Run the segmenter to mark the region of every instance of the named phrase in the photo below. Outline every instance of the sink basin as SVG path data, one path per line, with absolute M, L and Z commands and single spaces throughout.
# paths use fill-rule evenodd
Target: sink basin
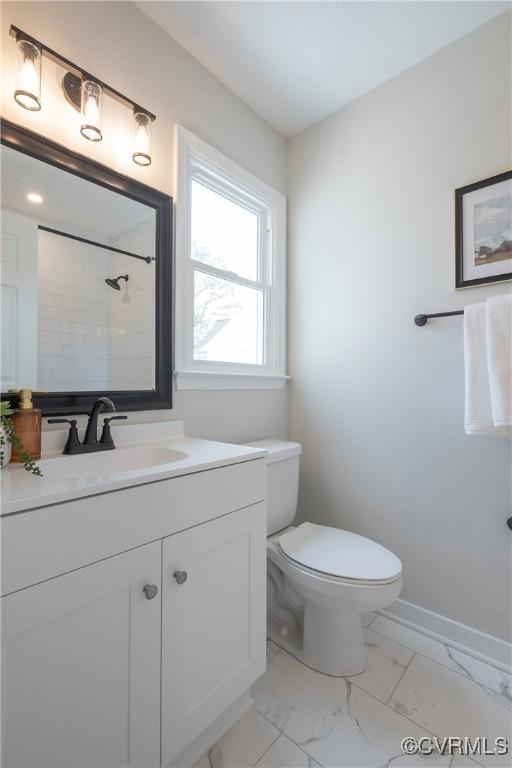
M 167 465 L 186 458 L 186 453 L 161 446 L 145 445 L 133 447 L 117 448 L 113 450 L 72 456 L 62 456 L 43 460 L 38 462 L 45 479 L 68 479 L 77 480 L 128 472 Z

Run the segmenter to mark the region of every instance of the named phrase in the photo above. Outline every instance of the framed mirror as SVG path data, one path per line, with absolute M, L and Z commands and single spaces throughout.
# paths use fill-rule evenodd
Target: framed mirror
M 98 397 L 106 393 L 121 411 L 171 408 L 172 404 L 172 198 L 14 124 L 2 120 L 1 147 L 1 285 L 2 297 L 1 378 L 2 398 L 16 399 L 8 391 L 28 387 L 35 391 L 34 402 L 47 415 L 86 413 Z

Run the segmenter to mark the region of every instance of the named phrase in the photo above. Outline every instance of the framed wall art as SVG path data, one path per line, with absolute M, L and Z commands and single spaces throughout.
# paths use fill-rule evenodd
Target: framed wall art
M 504 281 L 512 279 L 512 170 L 455 190 L 456 238 L 456 288 L 463 288 Z

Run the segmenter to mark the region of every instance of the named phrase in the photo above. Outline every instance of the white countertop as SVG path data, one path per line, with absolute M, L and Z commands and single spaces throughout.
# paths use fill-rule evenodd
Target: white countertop
M 265 450 L 183 436 L 183 422 L 170 421 L 147 424 L 126 425 L 111 428 L 116 450 L 68 456 L 61 453 L 68 432 L 61 430 L 43 433 L 43 458 L 38 462 L 44 477 L 33 476 L 18 465 L 9 465 L 0 471 L 2 494 L 1 516 L 8 515 L 75 499 L 162 480 L 260 458 L 266 455 Z

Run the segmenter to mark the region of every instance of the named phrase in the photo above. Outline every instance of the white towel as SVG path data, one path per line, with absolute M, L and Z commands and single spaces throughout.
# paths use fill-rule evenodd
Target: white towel
M 491 406 L 494 427 L 512 427 L 512 295 L 502 295 L 487 299 L 486 306 L 486 333 L 487 357 Z
M 464 317 L 465 403 L 465 430 L 467 435 L 511 435 L 510 422 L 505 420 L 511 416 L 510 391 L 510 335 L 508 335 L 508 353 L 507 349 L 507 331 L 504 327 L 506 315 L 506 311 L 501 305 L 496 307 L 492 299 L 490 313 L 486 302 L 465 306 Z
M 465 373 L 465 428 L 466 434 L 491 434 L 494 428 L 492 417 L 489 383 L 487 367 L 486 316 L 486 304 L 482 302 L 466 306 L 464 312 L 464 351 Z

